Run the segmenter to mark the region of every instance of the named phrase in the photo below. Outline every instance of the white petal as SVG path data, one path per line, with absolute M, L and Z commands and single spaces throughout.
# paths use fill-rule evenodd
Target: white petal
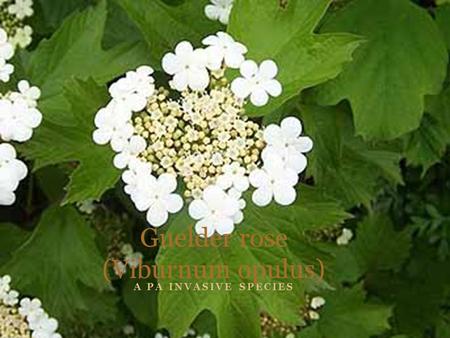
M 117 154 L 116 154 L 113 160 L 113 164 L 116 168 L 120 169 L 124 169 L 128 164 L 130 156 L 127 154 L 123 153 L 119 153 Z
M 271 124 L 264 129 L 263 137 L 265 142 L 269 144 L 275 144 L 279 143 L 282 138 L 282 133 L 281 129 L 278 125 L 272 124 Z
M 258 107 L 260 107 L 265 105 L 268 103 L 269 97 L 266 91 L 261 87 L 257 87 L 253 89 L 250 98 L 250 102 L 251 100 L 252 104 Z
M 214 225 L 210 218 L 206 218 L 199 221 L 195 224 L 195 230 L 197 234 L 201 237 L 204 237 L 206 231 L 206 235 L 207 237 L 211 237 L 214 233 Z
M 157 190 L 162 193 L 167 194 L 171 193 L 176 190 L 177 185 L 177 181 L 175 175 L 166 173 L 160 175 L 157 180 Z
M 282 120 L 280 125 L 284 135 L 288 136 L 286 137 L 296 138 L 301 135 L 302 130 L 302 126 L 300 120 L 294 117 L 287 117 Z
M 0 205 L 9 206 L 13 204 L 14 204 L 16 198 L 14 193 L 13 192 L 0 190 Z
M 171 194 L 164 198 L 166 209 L 171 213 L 176 213 L 182 209 L 183 205 L 183 199 L 177 194 Z
M 274 187 L 274 198 L 275 200 L 278 204 L 286 206 L 291 204 L 295 202 L 296 197 L 296 193 L 295 188 L 282 185 L 275 184 Z
M 244 219 L 244 215 L 242 211 L 240 211 L 233 216 L 233 220 L 234 224 L 240 224 Z
M 259 73 L 263 78 L 268 79 L 272 79 L 276 76 L 278 72 L 278 68 L 276 64 L 273 60 L 266 60 L 262 62 L 259 68 Z
M 251 86 L 247 79 L 241 78 L 237 78 L 232 82 L 231 87 L 231 89 L 234 94 L 239 98 L 244 99 L 248 97 L 251 93 Z
M 298 174 L 304 171 L 307 166 L 307 159 L 302 153 L 296 152 L 294 153 L 296 154 L 290 154 L 287 159 L 286 164 L 287 167 L 292 169 Z
M 194 50 L 192 45 L 190 42 L 186 41 L 181 41 L 183 42 L 178 43 L 175 49 L 175 55 L 183 59 L 189 57 Z
M 189 214 L 193 219 L 198 220 L 206 217 L 209 213 L 209 209 L 205 202 L 202 200 L 195 200 L 190 203 L 189 208 Z
M 312 150 L 313 146 L 313 142 L 311 138 L 306 136 L 302 136 L 297 139 L 297 141 L 294 145 L 296 150 L 303 153 L 306 153 Z
M 181 92 L 182 91 L 186 90 L 188 85 L 189 80 L 187 71 L 181 71 L 175 74 L 173 79 L 171 82 L 171 86 L 175 89 Z
M 245 78 L 250 79 L 254 77 L 257 74 L 258 70 L 258 66 L 255 61 L 251 60 L 247 60 L 243 62 L 240 67 L 240 72 L 244 77 Z
M 166 53 L 168 54 L 165 54 L 162 60 L 162 67 L 165 72 L 170 75 L 174 75 L 180 71 L 182 66 L 179 59 L 175 54 L 171 53 Z
M 273 194 L 272 190 L 267 188 L 258 188 L 253 192 L 252 197 L 252 201 L 258 206 L 263 207 L 268 205 L 271 201 L 272 200 Z
M 248 190 L 249 186 L 249 181 L 248 177 L 244 176 L 238 176 L 234 178 L 233 183 L 234 187 L 238 190 L 242 192 Z
M 225 235 L 230 234 L 233 232 L 234 228 L 234 223 L 232 219 L 230 218 L 220 218 L 218 221 L 218 222 L 215 227 L 216 231 L 221 235 Z
M 225 63 L 228 67 L 236 69 L 240 67 L 245 60 L 245 57 L 241 54 L 237 52 L 232 51 L 225 53 L 225 59 L 224 57 Z
M 188 80 L 189 86 L 192 90 L 196 90 L 201 91 L 205 89 L 206 89 L 209 84 L 209 80 L 210 80 L 208 72 L 205 68 L 201 68 L 197 69 L 194 69 L 187 72 L 188 76 Z
M 255 169 L 250 173 L 249 177 L 249 181 L 252 186 L 256 188 L 264 187 L 270 185 L 270 179 L 266 172 L 263 170 L 259 169 Z
M 262 83 L 262 85 L 263 89 L 273 97 L 277 97 L 281 95 L 282 91 L 282 87 L 279 81 L 275 80 L 270 80 Z
M 167 222 L 168 218 L 168 212 L 162 202 L 155 202 L 150 208 L 147 213 L 147 220 L 151 225 L 155 227 L 159 227 L 163 225 Z
M 230 175 L 226 175 L 226 174 L 218 177 L 216 183 L 218 186 L 225 190 L 231 187 L 233 184 L 232 176 Z

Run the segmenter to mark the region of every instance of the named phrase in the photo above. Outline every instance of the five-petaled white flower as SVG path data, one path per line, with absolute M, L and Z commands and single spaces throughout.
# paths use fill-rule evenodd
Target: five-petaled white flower
M 296 196 L 296 192 L 294 188 L 298 181 L 298 176 L 296 172 L 290 168 L 286 168 L 285 164 L 281 158 L 277 156 L 271 156 L 264 161 L 264 165 L 262 169 L 256 169 L 251 172 L 249 178 L 250 184 L 256 188 L 252 195 L 252 199 L 255 204 L 259 206 L 266 206 L 274 199 L 279 205 L 291 205 L 295 200 Z
M 233 233 L 234 227 L 234 217 L 240 210 L 239 199 L 235 196 L 228 195 L 222 188 L 214 185 L 209 185 L 203 192 L 202 199 L 198 199 L 191 202 L 189 206 L 189 214 L 193 219 L 198 220 L 195 226 L 196 233 L 202 236 L 210 237 L 216 232 L 222 235 Z
M 23 298 L 20 302 L 19 312 L 23 317 L 27 317 L 40 311 L 41 311 L 42 304 L 40 300 L 36 298 L 35 297 L 32 301 L 28 298 Z
M 27 105 L 31 108 L 33 108 L 37 106 L 37 101 L 40 97 L 41 96 L 41 92 L 39 88 L 35 86 L 30 86 L 29 82 L 25 80 L 21 80 L 18 84 L 18 88 L 19 92 L 15 92 L 11 93 L 10 98 L 14 101 L 22 99 L 22 100 L 26 101 Z
M 288 117 L 283 119 L 280 125 L 271 124 L 264 129 L 264 139 L 267 144 L 262 154 L 263 160 L 269 156 L 273 155 L 277 155 L 281 157 L 285 163 L 287 167 L 292 169 L 299 173 L 303 172 L 307 165 L 307 157 L 303 154 L 308 152 L 312 149 L 313 145 L 311 138 L 304 136 L 300 136 L 302 132 L 302 126 L 300 120 L 294 117 Z
M 33 133 L 33 129 L 39 126 L 42 120 L 42 114 L 35 108 L 30 108 L 25 100 L 21 99 L 17 99 L 12 102 L 6 99 L 0 99 L 0 135 L 3 140 L 8 141 L 12 140 L 22 142 L 29 140 Z
M 154 82 L 152 75 L 154 71 L 150 66 L 141 66 L 134 71 L 127 72 L 126 76 L 120 79 L 111 85 L 109 89 L 112 98 L 117 101 L 122 103 L 134 112 L 138 112 L 145 108 L 148 98 L 153 94 L 155 89 Z
M 122 103 L 113 100 L 105 107 L 100 109 L 97 113 L 94 121 L 97 128 L 93 134 L 93 139 L 95 143 L 102 145 L 106 144 L 110 142 L 113 150 L 119 152 L 123 150 L 127 144 L 129 138 L 133 135 L 134 129 L 130 121 L 132 114 L 132 112 Z
M 16 31 L 15 35 L 10 38 L 10 43 L 15 46 L 20 46 L 18 47 L 24 48 L 28 46 L 32 41 L 32 35 L 33 31 L 31 27 L 29 25 L 25 25 L 27 26 L 17 28 Z
M 143 180 L 142 185 L 136 188 L 131 195 L 131 197 L 136 207 L 139 211 L 143 211 L 147 210 L 147 220 L 153 227 L 159 227 L 165 224 L 168 219 L 169 213 L 175 213 L 181 210 L 183 206 L 183 200 L 178 194 L 174 193 L 177 186 L 177 181 L 175 175 L 165 173 L 156 178 L 152 175 L 148 176 Z
M 213 65 L 210 69 L 219 69 L 223 61 L 227 67 L 232 68 L 239 68 L 245 59 L 244 54 L 246 54 L 247 50 L 246 46 L 240 43 L 235 41 L 230 35 L 224 32 L 219 32 L 215 35 L 211 35 L 207 37 L 202 41 L 205 46 L 209 46 L 206 49 L 209 59 L 208 59 Z
M 129 164 L 132 159 L 136 158 L 138 154 L 145 150 L 147 144 L 144 138 L 140 136 L 135 135 L 130 138 L 128 142 L 125 146 L 120 153 L 116 154 L 113 161 L 115 167 L 119 169 L 123 169 Z
M 150 163 L 141 160 L 137 158 L 134 158 L 129 161 L 128 166 L 128 170 L 124 171 L 122 175 L 122 179 L 126 185 L 124 189 L 127 194 L 132 195 L 134 191 L 146 181 L 152 174 L 152 167 Z
M 269 96 L 276 97 L 280 95 L 282 91 L 282 86 L 275 78 L 278 72 L 278 68 L 274 61 L 270 60 L 266 60 L 261 63 L 259 67 L 258 67 L 257 63 L 251 60 L 245 60 L 240 67 L 241 76 L 232 81 L 231 88 L 234 94 L 239 98 L 244 99 L 250 96 L 250 100 L 254 106 L 263 106 L 268 103 Z
M 205 5 L 205 14 L 210 20 L 219 21 L 226 26 L 228 24 L 230 15 L 233 5 L 234 0 L 211 0 L 211 4 Z
M 246 172 L 245 168 L 241 166 L 238 162 L 232 162 L 234 163 L 224 165 L 222 171 L 223 169 L 223 174 L 218 177 L 216 184 L 222 188 L 222 189 L 226 190 L 232 187 L 241 192 L 246 191 L 249 187 L 249 181 L 247 175 L 246 177 Z
M 10 5 L 8 8 L 8 12 L 11 14 L 15 15 L 17 18 L 21 20 L 25 18 L 33 15 L 33 7 L 32 9 L 33 1 L 31 0 L 15 0 L 15 3 Z
M 165 72 L 173 77 L 170 83 L 173 88 L 179 91 L 184 91 L 189 87 L 190 89 L 199 91 L 206 89 L 209 84 L 209 74 L 207 68 L 208 59 L 206 51 L 203 49 L 194 49 L 190 42 L 184 41 L 178 44 L 175 49 L 175 53 L 168 53 L 163 57 L 162 66 Z

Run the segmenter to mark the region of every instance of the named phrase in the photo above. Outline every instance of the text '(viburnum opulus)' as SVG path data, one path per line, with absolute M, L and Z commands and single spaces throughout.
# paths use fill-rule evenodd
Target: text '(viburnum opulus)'
M 222 31 L 203 39 L 204 48 L 194 48 L 189 41 L 180 42 L 173 52 L 167 53 L 162 60 L 162 68 L 169 77 L 169 88 L 156 87 L 152 67 L 142 66 L 128 73 L 110 86 L 111 101 L 97 112 L 93 137 L 96 144 L 110 144 L 116 155 L 113 162 L 116 167 L 124 170 L 122 177 L 125 184 L 125 190 L 139 211 L 146 212 L 148 222 L 157 228 L 168 221 L 169 215 L 180 211 L 187 202 L 189 215 L 196 221 L 196 233 L 211 235 L 215 233 L 230 234 L 243 219 L 245 206 L 244 193 L 252 189 L 251 199 L 257 206 L 266 206 L 272 201 L 282 205 L 292 204 L 296 198 L 296 185 L 307 164 L 307 160 L 304 154 L 312 149 L 312 140 L 302 135 L 302 124 L 296 117 L 287 117 L 278 125 L 261 126 L 257 121 L 249 119 L 246 110 L 266 105 L 272 97 L 279 97 L 282 92 L 282 84 L 277 80 L 278 68 L 274 60 L 264 60 L 259 64 L 252 60 L 246 60 L 247 47 Z M 239 69 L 239 75 L 229 82 L 227 69 Z

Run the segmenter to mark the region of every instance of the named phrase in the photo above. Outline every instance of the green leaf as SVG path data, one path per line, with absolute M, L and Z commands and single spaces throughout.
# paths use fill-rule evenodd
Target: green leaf
M 83 297 L 87 289 L 102 291 L 106 290 L 108 286 L 103 277 L 103 259 L 96 246 L 93 232 L 83 218 L 71 207 L 52 207 L 45 211 L 37 227 L 28 241 L 13 253 L 12 258 L 2 267 L 1 272 L 12 276 L 14 287 L 18 289 L 21 293 L 39 297 L 50 314 L 61 320 L 68 319 L 74 319 L 79 311 L 89 311 L 92 297 Z
M 448 144 L 450 144 L 450 87 L 442 92 L 439 96 L 431 97 L 427 100 L 427 114 L 424 115 L 420 128 L 407 137 L 407 141 L 405 155 L 409 164 L 416 166 L 422 166 L 424 173 L 434 164 L 440 161 L 445 153 Z
M 75 80 L 68 84 L 65 90 L 64 98 L 69 103 L 70 109 L 59 112 L 64 114 L 71 125 L 62 125 L 45 120 L 37 130 L 31 141 L 21 149 L 27 158 L 35 161 L 35 169 L 64 162 L 78 162 L 78 165 L 71 175 L 69 184 L 66 189 L 65 203 L 72 203 L 92 198 L 98 200 L 106 190 L 114 186 L 121 174 L 112 164 L 113 152 L 108 147 L 95 145 L 92 139 L 92 133 L 94 129 L 94 116 L 97 111 L 107 100 L 107 91 L 98 85 L 91 79 L 86 82 Z
M 436 4 L 438 5 L 442 5 L 448 3 L 450 3 L 450 0 L 436 0 Z
M 68 104 L 63 95 L 63 88 L 67 81 L 75 77 L 86 81 L 90 76 L 100 84 L 103 84 L 126 71 L 146 62 L 146 49 L 140 44 L 121 44 L 106 51 L 101 46 L 107 14 L 106 1 L 101 1 L 95 8 L 91 7 L 81 12 L 77 12 L 67 18 L 61 26 L 49 40 L 43 40 L 35 51 L 31 53 L 26 65 L 29 81 L 41 88 L 42 96 L 39 102 L 39 107 L 42 111 L 45 119 L 62 125 L 70 125 L 64 112 L 68 110 Z
M 333 105 L 344 99 L 349 99 L 354 115 L 356 133 L 368 139 L 392 139 L 415 129 L 419 126 L 424 110 L 424 96 L 438 94 L 446 75 L 448 56 L 443 39 L 437 28 L 435 23 L 425 10 L 413 4 L 408 0 L 361 0 L 351 2 L 343 9 L 330 18 L 321 29 L 322 32 L 341 30 L 363 35 L 368 39 L 367 43 L 356 51 L 353 63 L 347 66 L 337 78 L 318 88 L 317 92 L 319 103 Z
M 30 234 L 28 232 L 13 224 L 7 223 L 0 223 L 0 266 L 1 266 L 10 259 L 12 252 L 18 248 L 28 240 Z
M 352 52 L 361 44 L 361 39 L 353 35 L 347 34 L 314 34 L 315 29 L 331 1 L 327 0 L 277 1 L 246 0 L 237 0 L 234 5 L 228 30 L 234 38 L 248 46 L 247 58 L 253 59 L 259 62 L 268 59 L 272 59 L 277 63 L 279 70 L 277 78 L 283 86 L 283 94 L 277 98 L 272 98 L 269 104 L 261 108 L 250 107 L 248 113 L 253 116 L 267 115 L 304 89 L 314 86 L 337 76 L 342 69 L 343 64 L 352 60 Z
M 436 20 L 437 24 L 441 31 L 444 36 L 445 42 L 446 40 L 447 47 L 450 51 L 450 1 L 448 1 L 448 5 L 438 7 L 436 11 Z
M 380 334 L 390 328 L 388 320 L 391 315 L 391 309 L 384 305 L 365 302 L 365 292 L 360 284 L 350 289 L 344 288 L 334 291 L 328 291 L 321 295 L 326 299 L 326 303 L 323 308 L 319 310 L 320 318 L 314 326 L 300 332 L 298 338 L 350 338 L 348 337 L 368 338 Z
M 206 280 L 199 280 L 174 278 L 169 282 L 231 282 L 233 291 L 179 292 L 160 290 L 158 299 L 159 305 L 160 326 L 169 329 L 174 337 L 181 336 L 202 310 L 209 310 L 216 316 L 218 336 L 222 338 L 257 338 L 261 337 L 259 317 L 260 310 L 264 310 L 281 320 L 294 324 L 301 323 L 298 314 L 299 306 L 304 302 L 304 290 L 314 290 L 325 285 L 315 278 L 293 279 L 278 279 L 259 274 L 259 282 L 293 282 L 293 291 L 238 291 L 239 283 L 253 282 L 253 277 L 241 278 L 237 273 L 240 266 L 280 265 L 284 257 L 289 264 L 314 264 L 317 273 L 318 269 L 317 258 L 328 259 L 325 254 L 311 245 L 304 237 L 304 230 L 323 227 L 342 222 L 348 216 L 334 202 L 315 189 L 304 186 L 300 188 L 299 197 L 294 205 L 283 207 L 272 205 L 265 208 L 258 208 L 249 202 L 245 210 L 245 219 L 230 238 L 228 248 L 161 248 L 156 260 L 160 266 L 177 265 L 227 265 L 230 271 L 230 278 L 213 278 Z M 276 236 L 283 233 L 287 235 L 288 247 L 261 248 L 248 246 L 242 247 L 240 235 L 245 234 L 258 236 L 269 235 Z M 169 228 L 168 234 L 187 234 L 188 226 L 193 221 L 184 213 L 176 216 Z M 164 284 L 170 280 L 159 280 Z M 183 308 L 181 312 L 176 310 Z
M 361 204 L 369 205 L 370 201 L 377 193 L 381 177 L 395 184 L 402 182 L 399 164 L 401 156 L 384 145 L 370 144 L 366 143 L 359 137 L 354 136 L 354 131 L 350 115 L 347 110 L 342 107 L 335 107 L 327 108 L 316 106 L 301 106 L 301 113 L 305 126 L 307 135 L 311 136 L 314 142 L 314 148 L 308 156 L 310 160 L 310 172 L 314 177 L 316 183 L 329 194 L 340 200 L 345 207 L 350 207 Z
M 186 0 L 177 5 L 170 5 L 160 0 L 116 0 L 125 10 L 141 31 L 150 48 L 152 64 L 153 68 L 159 68 L 162 56 L 166 53 L 174 49 L 177 43 L 183 40 L 187 40 L 194 44 L 198 45 L 205 36 L 220 30 L 222 26 L 217 22 L 212 21 L 206 18 L 204 14 L 204 8 L 209 2 L 209 0 Z
M 58 0 L 38 0 L 36 6 L 39 6 L 42 13 L 42 20 L 48 30 L 52 30 L 56 29 L 69 14 L 78 9 L 86 7 L 90 0 L 66 0 L 62 1 Z
M 142 323 L 145 324 L 152 329 L 155 330 L 157 329 L 157 322 L 158 318 L 157 305 L 158 307 L 157 298 L 157 292 L 152 291 L 148 291 L 138 292 L 133 290 L 135 286 L 135 282 L 131 279 L 128 278 L 123 284 L 122 289 L 122 293 L 123 299 L 126 305 L 137 319 Z M 156 283 L 156 280 L 152 279 L 147 281 L 149 283 Z
M 380 214 L 374 214 L 364 219 L 358 226 L 356 234 L 356 238 L 350 245 L 350 250 L 354 256 L 359 266 L 361 274 L 368 272 L 373 272 L 377 270 L 394 270 L 399 268 L 409 256 L 411 245 L 411 237 L 409 233 L 405 231 L 399 232 L 395 231 L 391 220 L 386 215 Z

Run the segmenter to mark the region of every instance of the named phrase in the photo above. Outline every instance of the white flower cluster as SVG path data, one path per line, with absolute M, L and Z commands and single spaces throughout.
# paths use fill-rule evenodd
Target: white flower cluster
M 230 14 L 233 6 L 234 0 L 211 0 L 211 3 L 205 6 L 205 14 L 208 19 L 215 21 L 220 21 L 222 24 L 227 25 L 229 21 Z
M 143 254 L 139 252 L 135 252 L 131 244 L 124 244 L 120 250 L 120 254 L 123 255 L 123 260 L 117 260 L 114 265 L 114 271 L 116 275 L 120 277 L 126 273 L 127 265 L 131 268 L 136 268 L 143 259 Z
M 203 39 L 204 48 L 195 48 L 187 41 L 180 42 L 173 53 L 167 53 L 162 60 L 162 68 L 171 78 L 169 82 L 171 89 L 181 92 L 177 99 L 170 99 L 168 90 L 155 88 L 152 68 L 143 65 L 135 71 L 129 72 L 110 87 L 111 101 L 99 110 L 95 118 L 96 129 L 93 134 L 94 142 L 101 145 L 109 143 L 115 152 L 114 165 L 124 171 L 122 179 L 125 184 L 125 190 L 139 211 L 146 212 L 149 224 L 156 227 L 164 225 L 171 214 L 179 212 L 183 207 L 183 198 L 177 193 L 178 177 L 185 182 L 183 195 L 189 203 L 188 213 L 196 222 L 195 229 L 199 235 L 230 234 L 244 218 L 243 209 L 247 206 L 242 195 L 253 186 L 252 201 L 259 206 L 267 206 L 272 200 L 281 205 L 291 205 L 296 199 L 295 186 L 298 182 L 299 176 L 306 168 L 307 160 L 304 154 L 312 149 L 312 140 L 302 135 L 302 124 L 296 117 L 287 117 L 278 125 L 273 124 L 263 128 L 246 116 L 245 105 L 248 99 L 255 106 L 267 105 L 269 98 L 281 95 L 282 86 L 276 79 L 278 68 L 274 61 L 266 60 L 259 65 L 254 61 L 244 59 L 248 49 L 223 31 Z M 229 84 L 224 72 L 229 68 L 240 69 L 240 75 Z
M 4 29 L 0 28 L 0 81 L 4 82 L 8 82 L 12 73 L 14 72 L 14 66 L 6 62 L 13 57 L 14 53 L 14 48 L 12 44 L 8 40 L 8 35 Z
M 32 7 L 33 5 L 33 0 L 0 0 L 0 21 L 2 26 L 8 33 L 10 37 L 9 41 L 15 48 L 18 46 L 25 49 L 32 41 L 32 28 L 24 23 L 27 18 L 32 16 L 34 12 Z
M 7 275 L 0 278 L 0 309 L 2 305 L 8 310 L 9 318 L 5 318 L 0 324 L 0 336 L 4 337 L 20 337 L 43 338 L 61 338 L 60 334 L 56 332 L 58 328 L 58 321 L 48 315 L 42 307 L 41 301 L 36 298 L 32 299 L 26 298 L 22 298 L 19 302 L 19 292 L 10 289 L 11 277 Z M 8 335 L 3 335 L 2 331 L 6 331 Z M 0 311 L 0 315 L 5 312 Z M 9 324 L 14 323 L 14 325 Z
M 317 296 L 315 297 L 313 297 L 310 302 L 310 309 L 307 314 L 307 317 L 311 320 L 319 320 L 320 318 L 320 314 L 319 316 L 318 310 L 322 308 L 326 303 L 325 299 L 323 297 Z
M 30 139 L 33 133 L 33 129 L 39 126 L 42 120 L 42 114 L 37 108 L 37 101 L 40 97 L 41 93 L 39 88 L 31 86 L 25 79 L 18 83 L 18 91 L 4 94 L 0 94 L 0 140 L 7 142 L 11 141 L 24 142 Z M 27 169 L 23 162 L 17 159 L 17 155 L 13 146 L 8 143 L 0 143 L 0 205 L 12 205 L 15 201 L 15 193 L 20 181 L 27 175 Z M 7 82 L 14 69 L 12 65 L 6 64 L 6 60 L 13 56 L 14 51 L 12 46 L 9 42 L 5 31 L 0 28 L 0 80 Z
M 26 176 L 28 171 L 26 165 L 21 161 L 16 158 L 17 154 L 13 146 L 7 143 L 2 143 L 0 146 L 0 205 L 12 205 L 15 201 L 15 192 L 21 180 L 23 180 Z

